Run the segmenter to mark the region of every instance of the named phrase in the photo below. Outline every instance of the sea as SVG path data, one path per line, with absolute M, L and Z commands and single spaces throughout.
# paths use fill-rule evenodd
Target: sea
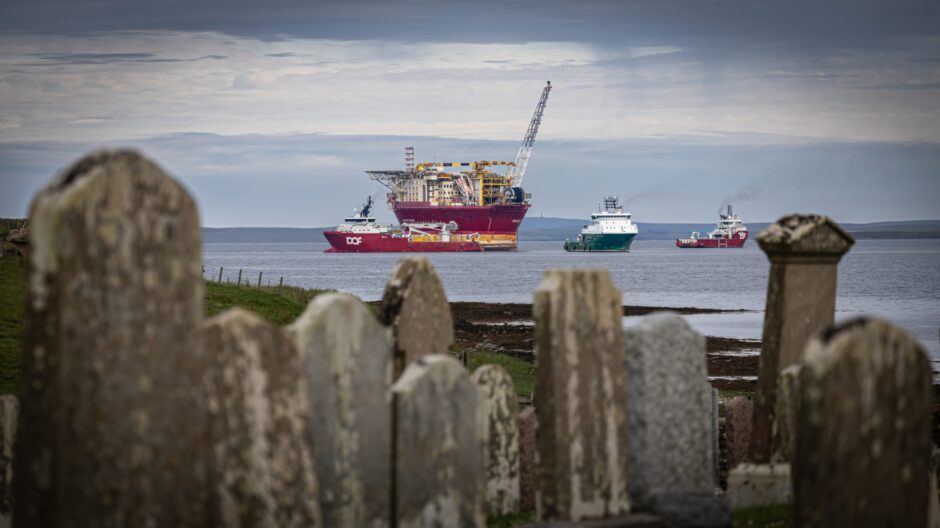
M 545 270 L 556 268 L 607 268 L 626 305 L 709 308 L 746 310 L 742 312 L 685 316 L 691 325 L 706 335 L 758 340 L 761 335 L 769 266 L 766 256 L 751 240 L 742 249 L 678 249 L 672 241 L 636 239 L 629 253 L 567 253 L 560 242 L 521 242 L 517 252 L 461 253 L 425 253 L 436 269 L 451 301 L 530 303 Z M 905 328 L 931 354 L 936 366 L 940 366 L 940 239 L 859 239 L 839 264 L 836 321 L 867 315 L 886 318 Z M 263 284 L 277 284 L 282 276 L 285 284 L 350 292 L 364 300 L 380 300 L 387 279 L 402 254 L 326 254 L 327 243 L 208 243 L 204 245 L 205 278 L 216 280 L 221 266 L 224 280 L 235 282 L 241 268 L 243 279 L 255 284 L 260 271 Z M 627 327 L 636 320 L 624 318 Z

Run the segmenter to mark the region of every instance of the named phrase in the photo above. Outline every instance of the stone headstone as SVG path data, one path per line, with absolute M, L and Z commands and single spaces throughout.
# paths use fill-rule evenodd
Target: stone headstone
M 516 424 L 518 415 L 515 391 L 511 378 L 504 368 L 493 364 L 480 366 L 473 374 L 471 378 L 478 388 L 479 402 L 481 409 L 481 433 L 483 440 L 483 451 L 486 474 L 486 514 L 491 515 L 503 515 L 517 512 L 519 508 L 520 478 L 519 471 L 519 432 Z
M 627 430 L 626 426 L 621 296 L 606 270 L 549 270 L 534 295 L 536 375 L 535 405 L 539 427 L 537 467 L 537 517 L 541 520 L 580 520 L 620 516 L 631 510 L 627 486 Z
M 293 343 L 280 329 L 241 309 L 235 308 L 206 321 L 202 328 L 209 363 L 205 383 L 206 399 L 209 404 L 210 441 L 213 447 L 213 456 L 209 465 L 209 481 L 216 524 L 232 527 L 294 527 L 323 526 L 317 501 L 317 485 L 307 441 L 310 433 L 307 422 L 309 410 L 300 355 Z
M 772 431 L 772 438 L 773 452 L 772 463 L 789 463 L 795 448 L 795 441 L 797 422 L 799 412 L 800 392 L 799 387 L 800 365 L 791 365 L 782 371 L 778 379 L 776 401 Z
M 792 500 L 792 488 L 791 473 L 789 464 L 759 464 L 741 463 L 729 471 L 727 486 L 727 496 L 733 510 L 748 508 L 790 504 Z
M 659 313 L 644 317 L 634 326 L 625 330 L 626 404 L 629 439 L 630 493 L 637 506 L 641 507 L 649 495 L 662 492 L 677 493 L 713 492 L 714 488 L 712 454 L 711 389 L 707 382 L 705 339 L 691 328 L 679 315 L 668 313 Z
M 12 395 L 1 395 L 0 400 L 0 528 L 11 526 L 12 516 L 13 495 L 12 491 L 13 473 L 13 450 L 16 432 L 19 404 L 17 398 Z
M 481 433 L 478 426 L 477 389 L 464 368 L 457 360 L 442 354 L 422 356 L 411 363 L 392 388 L 394 415 L 393 432 L 393 471 L 394 493 L 393 505 L 398 527 L 455 526 L 482 527 L 485 522 L 484 506 L 485 480 Z
M 323 294 L 314 299 L 297 321 L 287 329 L 299 347 L 309 389 L 311 442 L 320 495 L 319 499 L 325 526 L 367 526 L 375 528 L 389 525 L 391 521 L 391 408 L 389 398 L 392 370 L 392 348 L 386 332 L 359 300 L 349 294 Z
M 801 399 L 794 462 L 794 524 L 805 526 L 924 526 L 927 521 L 928 480 L 924 471 L 929 467 L 931 451 L 932 376 L 927 356 L 920 346 L 901 329 L 880 319 L 858 319 L 827 329 L 808 344 L 800 381 Z
M 747 457 L 750 441 L 754 406 L 751 400 L 743 396 L 735 396 L 725 406 L 725 432 L 728 466 L 729 470 L 733 468 L 738 464 L 744 462 Z
M 783 369 L 800 361 L 807 341 L 813 334 L 831 324 L 834 318 L 836 283 L 838 262 L 854 243 L 854 239 L 827 216 L 793 214 L 783 217 L 756 236 L 756 240 L 771 262 L 767 295 L 757 389 L 755 395 L 754 423 L 749 457 L 753 462 L 766 463 L 772 458 L 772 434 L 778 377 Z
M 381 323 L 391 328 L 395 351 L 394 374 L 396 378 L 413 360 L 425 355 L 435 353 L 447 353 L 454 342 L 453 319 L 443 286 L 435 270 L 426 257 L 404 257 L 396 266 L 383 294 L 379 318 Z
M 205 363 L 200 334 L 203 292 L 199 219 L 196 206 L 183 187 L 154 164 L 132 151 L 93 153 L 64 172 L 35 197 L 30 213 L 31 241 L 21 383 L 20 425 L 14 458 L 16 523 L 25 526 L 205 526 L 208 522 L 206 464 L 211 454 L 207 441 L 207 405 L 200 392 Z
M 628 429 L 629 481 L 630 494 L 635 508 L 650 511 L 678 525 L 684 525 L 693 520 L 700 526 L 724 526 L 730 523 L 730 511 L 725 503 L 714 494 L 716 485 L 713 446 L 713 392 L 707 381 L 705 339 L 691 328 L 678 314 L 658 313 L 643 318 L 634 326 L 625 330 L 626 408 Z
M 519 511 L 524 512 L 535 512 L 536 482 L 536 458 L 537 446 L 536 442 L 538 423 L 534 406 L 528 406 L 520 412 L 517 420 L 519 433 L 520 469 L 520 504 Z

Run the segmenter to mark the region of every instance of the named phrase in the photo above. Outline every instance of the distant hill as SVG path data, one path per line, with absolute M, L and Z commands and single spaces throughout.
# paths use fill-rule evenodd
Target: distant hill
M 203 228 L 203 240 L 207 243 L 285 243 L 326 242 L 321 233 L 328 228 L 267 228 L 233 227 L 229 228 Z M 919 221 L 893 221 L 858 224 L 846 223 L 840 224 L 857 239 L 886 238 L 940 238 L 940 220 L 923 220 Z M 576 237 L 580 230 L 589 220 L 542 217 L 526 217 L 520 226 L 519 237 L 521 241 L 558 241 Z M 692 231 L 708 232 L 714 228 L 714 224 L 688 223 L 648 223 L 638 222 L 640 238 L 650 240 L 670 240 L 688 236 Z M 752 235 L 767 227 L 769 223 L 746 223 Z

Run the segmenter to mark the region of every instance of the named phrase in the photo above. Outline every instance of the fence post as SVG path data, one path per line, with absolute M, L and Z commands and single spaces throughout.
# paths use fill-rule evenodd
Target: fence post
M 793 471 L 794 485 L 793 522 L 797 526 L 927 526 L 929 476 L 932 445 L 930 436 L 933 405 L 932 375 L 927 355 L 920 346 L 901 329 L 885 321 L 857 319 L 823 331 L 808 344 L 804 364 L 800 371 L 800 405 Z
M 209 466 L 209 486 L 218 526 L 268 526 L 291 527 L 323 526 L 317 499 L 317 483 L 308 446 L 310 409 L 307 398 L 307 384 L 301 368 L 302 360 L 293 342 L 282 330 L 239 308 L 234 308 L 206 321 L 202 327 L 207 356 L 207 373 L 203 387 L 205 400 L 217 403 L 210 408 L 209 441 L 213 448 Z
M 263 272 L 261 271 L 259 271 L 257 286 L 259 289 L 261 286 L 262 276 Z
M 200 222 L 194 201 L 176 181 L 144 157 L 129 151 L 99 151 L 75 163 L 36 196 L 30 212 L 33 255 L 29 260 L 22 371 L 21 417 L 14 457 L 16 523 L 23 526 L 208 526 L 206 464 L 212 452 L 206 442 L 208 405 L 200 393 L 205 358 L 199 333 L 202 309 Z
M 454 341 L 453 320 L 442 282 L 426 257 L 407 257 L 400 260 L 393 271 L 383 295 L 380 311 L 380 321 L 391 328 L 395 349 L 394 374 L 396 378 L 413 360 L 425 355 L 435 353 L 447 353 Z
M 279 290 L 283 287 L 283 276 L 281 276 L 279 280 L 279 282 L 278 286 Z
M 773 449 L 771 440 L 778 378 L 783 369 L 801 361 L 805 345 L 814 333 L 832 324 L 834 318 L 837 271 L 838 262 L 854 243 L 854 239 L 827 216 L 795 214 L 783 217 L 757 235 L 757 241 L 771 262 L 765 312 L 757 389 L 755 394 L 754 421 L 749 456 L 752 462 L 769 463 Z
M 239 288 L 241 284 L 242 274 L 242 269 L 239 269 L 237 281 L 237 285 Z
M 222 283 L 223 271 L 224 268 L 221 265 L 220 267 L 218 279 L 218 283 L 220 284 Z
M 389 526 L 391 518 L 391 408 L 388 396 L 391 383 L 392 349 L 386 331 L 359 300 L 349 294 L 329 294 L 319 295 L 287 330 L 299 347 L 302 366 L 307 382 L 311 412 L 309 416 L 311 435 L 305 442 L 309 442 L 314 456 L 314 465 L 320 487 L 319 501 L 325 526 Z
M 619 516 L 628 513 L 630 508 L 627 485 L 627 433 L 625 411 L 624 349 L 621 296 L 606 270 L 548 270 L 534 296 L 536 374 L 535 403 L 538 425 L 538 462 L 537 517 L 541 520 L 578 520 Z

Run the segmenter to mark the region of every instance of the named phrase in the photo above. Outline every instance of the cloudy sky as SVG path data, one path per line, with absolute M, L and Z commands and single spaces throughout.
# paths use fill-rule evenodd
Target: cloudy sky
M 333 224 L 371 193 L 381 197 L 383 188 L 368 180 L 363 170 L 402 167 L 404 146 L 415 145 L 418 160 L 513 159 L 545 80 L 552 80 L 553 89 L 526 181 L 536 215 L 584 218 L 603 194 L 620 194 L 638 221 L 712 222 L 721 202 L 732 201 L 746 220 L 767 221 L 791 211 L 824 212 L 846 222 L 940 218 L 940 5 L 935 1 L 686 0 L 438 2 L 242 2 L 6 0 L 0 5 L 0 217 L 24 216 L 32 195 L 49 177 L 92 148 L 126 146 L 141 149 L 186 183 L 200 203 L 206 226 L 320 226 Z

